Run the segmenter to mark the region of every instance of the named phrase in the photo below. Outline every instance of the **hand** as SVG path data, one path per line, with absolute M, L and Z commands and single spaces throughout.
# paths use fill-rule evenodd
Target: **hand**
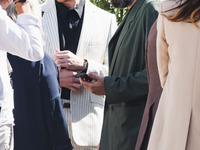
M 12 0 L 0 0 L 0 4 L 3 10 L 6 10 L 11 3 Z
M 95 79 L 97 81 L 91 82 L 83 81 L 80 77 L 80 81 L 83 87 L 84 87 L 92 93 L 98 95 L 105 95 L 104 82 L 104 77 L 91 72 L 87 74 L 89 75 L 88 76 L 91 78 Z
M 23 3 L 24 2 L 18 2 L 21 0 L 16 0 L 15 2 L 16 10 L 18 15 L 23 13 L 32 14 L 33 14 L 32 9 L 30 5 L 29 1 L 27 1 Z
M 67 50 L 63 51 L 60 51 L 56 50 L 57 53 L 53 56 L 55 57 L 53 58 L 58 67 L 59 68 L 63 67 L 67 69 L 68 70 L 77 71 L 75 72 L 80 71 L 81 71 L 85 69 L 84 62 L 85 61 L 81 58 L 77 56 L 71 52 Z
M 79 78 L 77 78 L 77 74 L 76 72 L 70 71 L 66 69 L 62 69 L 59 71 L 60 85 L 62 87 L 63 87 L 67 88 L 76 93 L 81 93 L 83 92 L 83 88 L 80 83 Z

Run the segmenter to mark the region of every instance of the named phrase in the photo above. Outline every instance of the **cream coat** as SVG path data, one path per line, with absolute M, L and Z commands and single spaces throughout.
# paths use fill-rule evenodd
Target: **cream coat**
M 179 22 L 170 22 L 164 17 L 159 14 L 157 28 L 158 28 L 157 45 L 157 57 L 159 74 L 163 90 L 154 123 L 149 143 L 148 150 L 200 150 L 200 79 L 200 29 L 196 28 L 193 24 L 189 23 Z M 198 22 L 199 27 L 200 26 L 200 22 Z
M 102 75 L 108 75 L 108 47 L 108 43 L 114 32 L 117 27 L 115 16 L 95 6 L 88 0 L 86 0 L 84 17 L 82 29 L 78 46 L 76 55 L 83 58 L 87 59 L 89 64 L 88 68 L 88 72 L 95 72 Z M 73 138 L 77 145 L 84 146 L 97 146 L 99 143 L 102 125 L 103 118 L 104 98 L 103 96 L 97 96 L 91 93 L 84 89 L 84 92 L 81 94 L 76 94 L 71 91 L 71 101 L 72 127 Z M 47 52 L 52 56 L 55 54 L 55 50 L 60 48 L 56 11 L 55 0 L 49 0 L 42 8 L 44 13 L 43 18 L 43 25 L 45 46 L 44 49 Z

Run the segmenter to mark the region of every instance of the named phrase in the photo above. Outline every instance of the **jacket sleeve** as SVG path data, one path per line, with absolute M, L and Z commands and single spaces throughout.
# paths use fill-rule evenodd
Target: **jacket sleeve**
M 134 101 L 142 99 L 146 97 L 148 92 L 148 87 L 146 70 L 145 68 L 144 70 L 134 73 L 128 75 L 123 77 L 117 77 L 111 76 L 105 77 L 104 81 L 104 85 L 106 93 L 106 100 L 108 104 L 111 104 L 125 102 L 130 102 L 134 100 Z
M 41 86 L 42 100 L 44 107 L 45 120 L 47 125 L 47 129 L 51 137 L 53 145 L 55 150 L 64 150 L 62 149 L 68 150 L 72 150 L 73 148 L 69 137 L 68 132 L 66 121 L 65 119 L 59 92 L 60 89 L 59 84 L 59 79 L 57 67 L 50 56 L 49 56 L 45 54 L 45 56 L 41 65 Z
M 110 26 L 107 38 L 106 40 L 105 38 L 106 42 L 106 49 L 104 55 L 104 59 L 102 64 L 100 63 L 98 63 L 92 60 L 88 60 L 88 68 L 87 72 L 94 72 L 100 75 L 106 76 L 107 74 L 108 76 L 108 45 L 110 40 L 115 32 L 117 28 L 117 26 L 116 17 L 113 15 L 109 15 L 111 16 L 110 19 Z
M 168 73 L 169 54 L 168 53 L 168 45 L 165 37 L 164 22 L 164 18 L 165 20 L 164 16 L 160 15 L 159 14 L 157 25 L 157 55 L 158 70 L 161 83 L 162 88 L 165 84 Z
M 17 24 L 16 24 L 7 16 L 5 11 L 0 7 L 0 41 L 1 39 L 0 48 L 1 50 L 6 51 L 14 55 L 16 55 L 23 58 L 28 60 L 35 61 L 42 59 L 44 54 L 43 52 L 42 45 L 40 22 L 38 19 L 31 15 L 27 14 L 22 14 L 18 15 Z

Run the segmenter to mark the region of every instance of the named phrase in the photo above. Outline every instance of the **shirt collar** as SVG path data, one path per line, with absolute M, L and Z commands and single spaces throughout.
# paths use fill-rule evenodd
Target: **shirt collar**
M 77 6 L 76 4 L 76 7 L 74 9 L 77 13 L 80 18 L 82 17 L 84 5 L 85 5 L 85 0 L 81 0 Z

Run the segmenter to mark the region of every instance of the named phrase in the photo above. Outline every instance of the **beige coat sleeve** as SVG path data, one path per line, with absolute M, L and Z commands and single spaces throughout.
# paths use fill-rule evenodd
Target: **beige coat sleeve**
M 157 56 L 158 70 L 161 83 L 162 88 L 165 84 L 168 73 L 169 54 L 168 53 L 168 44 L 166 40 L 165 34 L 164 21 L 165 17 L 160 14 L 159 13 L 157 24 L 157 29 L 158 33 L 157 34 Z

